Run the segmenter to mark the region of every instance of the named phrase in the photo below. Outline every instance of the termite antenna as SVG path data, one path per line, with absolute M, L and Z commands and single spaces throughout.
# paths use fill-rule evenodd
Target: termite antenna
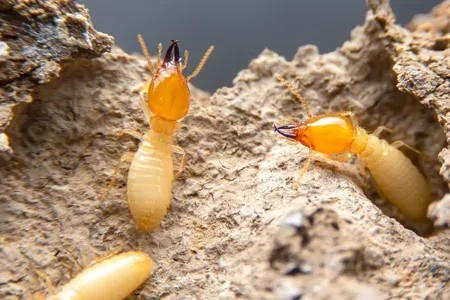
M 296 89 L 286 80 L 282 77 L 280 76 L 276 76 L 276 78 L 288 88 L 296 97 L 304 106 L 306 111 L 309 118 L 311 118 L 313 117 L 309 109 L 308 105 L 306 101 Z
M 141 34 L 138 34 L 138 39 L 142 49 L 147 62 L 147 66 L 150 71 L 151 72 L 153 76 L 155 76 L 155 72 L 152 66 L 151 59 L 150 60 L 150 55 L 147 48 L 144 40 Z
M 181 67 L 181 70 L 184 70 L 187 66 L 189 57 L 189 53 L 188 50 L 185 50 L 184 53 L 184 62 Z
M 212 51 L 214 50 L 214 46 L 210 46 L 206 52 L 205 53 L 199 64 L 192 74 L 187 77 L 185 81 L 189 81 L 198 75 L 205 64 Z
M 162 43 L 159 43 L 158 46 L 158 52 L 157 59 L 158 57 L 157 65 L 160 66 L 161 64 L 161 59 L 163 47 Z

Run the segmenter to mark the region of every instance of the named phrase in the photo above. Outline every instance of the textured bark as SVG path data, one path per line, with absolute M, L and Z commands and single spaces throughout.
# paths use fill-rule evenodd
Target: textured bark
M 48 83 L 52 78 L 57 77 L 61 69 L 61 63 L 81 58 L 90 58 L 97 57 L 106 51 L 110 51 L 113 41 L 112 37 L 94 30 L 87 11 L 84 6 L 77 4 L 73 1 L 65 0 L 46 1 L 42 0 L 27 1 L 14 0 L 0 1 L 0 142 L 0 151 L 10 151 L 7 135 L 3 133 L 5 128 L 9 123 L 13 115 L 12 111 L 18 104 L 31 102 L 33 87 L 37 84 Z
M 97 59 L 81 59 L 61 65 L 61 71 L 48 82 L 35 86 L 31 104 L 16 98 L 13 118 L 5 130 L 12 150 L 0 156 L 1 211 L 0 298 L 12 299 L 46 289 L 36 270 L 43 270 L 55 286 L 65 283 L 97 256 L 117 250 L 139 250 L 149 253 L 158 266 L 155 272 L 130 298 L 202 299 L 355 299 L 418 298 L 449 299 L 449 230 L 443 229 L 425 238 L 406 228 L 420 229 L 420 225 L 401 221 L 399 213 L 373 191 L 363 194 L 361 180 L 354 163 L 339 163 L 317 156 L 297 192 L 290 187 L 306 157 L 307 149 L 288 145 L 272 132 L 272 124 L 281 119 L 306 119 L 304 109 L 274 77 L 276 73 L 295 83 L 309 103 L 313 114 L 342 110 L 354 110 L 362 127 L 371 130 L 383 124 L 396 130 L 389 140 L 402 139 L 430 155 L 440 155 L 442 165 L 410 155 L 432 183 L 436 200 L 447 192 L 449 162 L 445 134 L 449 134 L 446 112 L 448 103 L 448 13 L 449 2 L 445 2 L 428 16 L 413 20 L 408 30 L 397 25 L 387 2 L 371 1 L 365 24 L 354 29 L 350 40 L 334 52 L 321 55 L 315 46 L 301 46 L 291 62 L 267 49 L 235 78 L 232 87 L 220 89 L 211 96 L 192 87 L 192 106 L 176 135 L 177 143 L 188 151 L 188 164 L 183 176 L 174 183 L 172 206 L 160 227 L 149 234 L 136 230 L 125 197 L 127 166 L 123 164 L 116 184 L 102 201 L 96 198 L 106 186 L 122 153 L 137 148 L 132 139 L 116 137 L 122 128 L 134 128 L 142 132 L 149 129 L 138 106 L 138 89 L 148 76 L 143 58 L 129 55 L 117 48 Z M 438 226 L 448 224 L 448 207 L 440 203 L 430 211 Z M 4 83 L 3 89 L 17 84 L 13 81 Z M 423 24 L 438 24 L 426 31 Z
M 371 0 L 369 3 L 375 15 L 376 20 L 382 31 L 381 38 L 389 56 L 394 62 L 393 69 L 397 76 L 397 86 L 399 90 L 412 95 L 424 105 L 433 109 L 446 135 L 448 144 L 450 140 L 450 114 L 449 110 L 450 104 L 450 1 L 445 1 L 434 9 L 429 15 L 421 15 L 414 18 L 408 26 L 410 31 L 395 24 L 395 18 L 386 1 Z M 436 225 L 449 227 L 450 223 L 450 217 L 448 212 L 449 200 L 448 194 L 441 203 L 437 202 L 430 211 L 430 217 L 437 220 Z M 446 182 L 450 182 L 450 155 L 448 146 L 439 153 L 439 158 L 443 163 L 440 172 Z

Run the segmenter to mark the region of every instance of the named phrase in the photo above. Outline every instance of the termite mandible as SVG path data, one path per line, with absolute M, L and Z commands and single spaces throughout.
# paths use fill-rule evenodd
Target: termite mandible
M 429 185 L 425 178 L 412 163 L 398 148 L 404 145 L 417 152 L 418 151 L 401 141 L 397 141 L 389 145 L 385 140 L 379 139 L 379 135 L 386 127 L 380 127 L 370 134 L 362 128 L 357 126 L 357 122 L 351 113 L 328 113 L 313 117 L 309 109 L 306 101 L 294 87 L 282 77 L 277 76 L 278 80 L 288 88 L 304 106 L 309 118 L 307 121 L 296 124 L 290 124 L 279 126 L 274 125 L 275 131 L 292 141 L 299 142 L 310 149 L 308 158 L 294 186 L 298 186 L 299 181 L 308 168 L 312 158 L 313 151 L 329 155 L 350 154 L 356 155 L 370 172 L 382 196 L 412 220 L 425 221 L 428 206 L 431 201 L 431 194 Z
M 190 91 L 187 83 L 199 74 L 214 48 L 212 45 L 206 52 L 194 72 L 185 78 L 182 72 L 187 66 L 189 51 L 184 51 L 185 63 L 181 63 L 178 41 L 172 40 L 161 63 L 160 59 L 162 48 L 160 43 L 158 47 L 158 69 L 154 70 L 148 51 L 142 36 L 137 35 L 147 61 L 147 66 L 153 76 L 140 93 L 140 106 L 151 128 L 143 137 L 138 131 L 125 129 L 120 134 L 128 134 L 140 140 L 140 146 L 136 153 L 127 152 L 121 157 L 121 161 L 131 162 L 128 175 L 127 196 L 131 213 L 138 228 L 144 231 L 150 231 L 157 227 L 166 214 L 172 197 L 172 181 L 180 175 L 185 165 L 186 153 L 183 148 L 173 145 L 172 137 L 178 127 L 178 120 L 182 119 L 188 112 L 190 104 Z M 172 156 L 174 152 L 183 155 L 178 167 L 174 169 Z

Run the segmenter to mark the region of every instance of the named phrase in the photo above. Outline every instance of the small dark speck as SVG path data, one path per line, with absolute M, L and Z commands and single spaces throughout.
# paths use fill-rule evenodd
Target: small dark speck
M 334 223 L 331 223 L 331 225 L 335 230 L 339 230 L 341 228 L 339 226 L 336 222 L 332 222 Z

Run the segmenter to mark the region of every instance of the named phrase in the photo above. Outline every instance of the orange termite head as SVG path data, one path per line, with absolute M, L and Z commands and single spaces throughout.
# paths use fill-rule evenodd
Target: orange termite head
M 289 139 L 294 140 L 315 151 L 328 154 L 338 154 L 349 150 L 350 146 L 353 141 L 355 133 L 355 127 L 349 119 L 339 114 L 333 113 L 321 115 L 312 118 L 305 122 L 280 126 L 274 126 L 275 131 Z
M 149 107 L 152 113 L 166 120 L 175 121 L 184 117 L 188 113 L 190 102 L 190 93 L 186 79 L 182 73 L 182 67 L 178 44 L 178 41 L 172 40 L 171 44 L 168 48 L 161 66 L 157 70 L 148 87 L 147 94 Z

